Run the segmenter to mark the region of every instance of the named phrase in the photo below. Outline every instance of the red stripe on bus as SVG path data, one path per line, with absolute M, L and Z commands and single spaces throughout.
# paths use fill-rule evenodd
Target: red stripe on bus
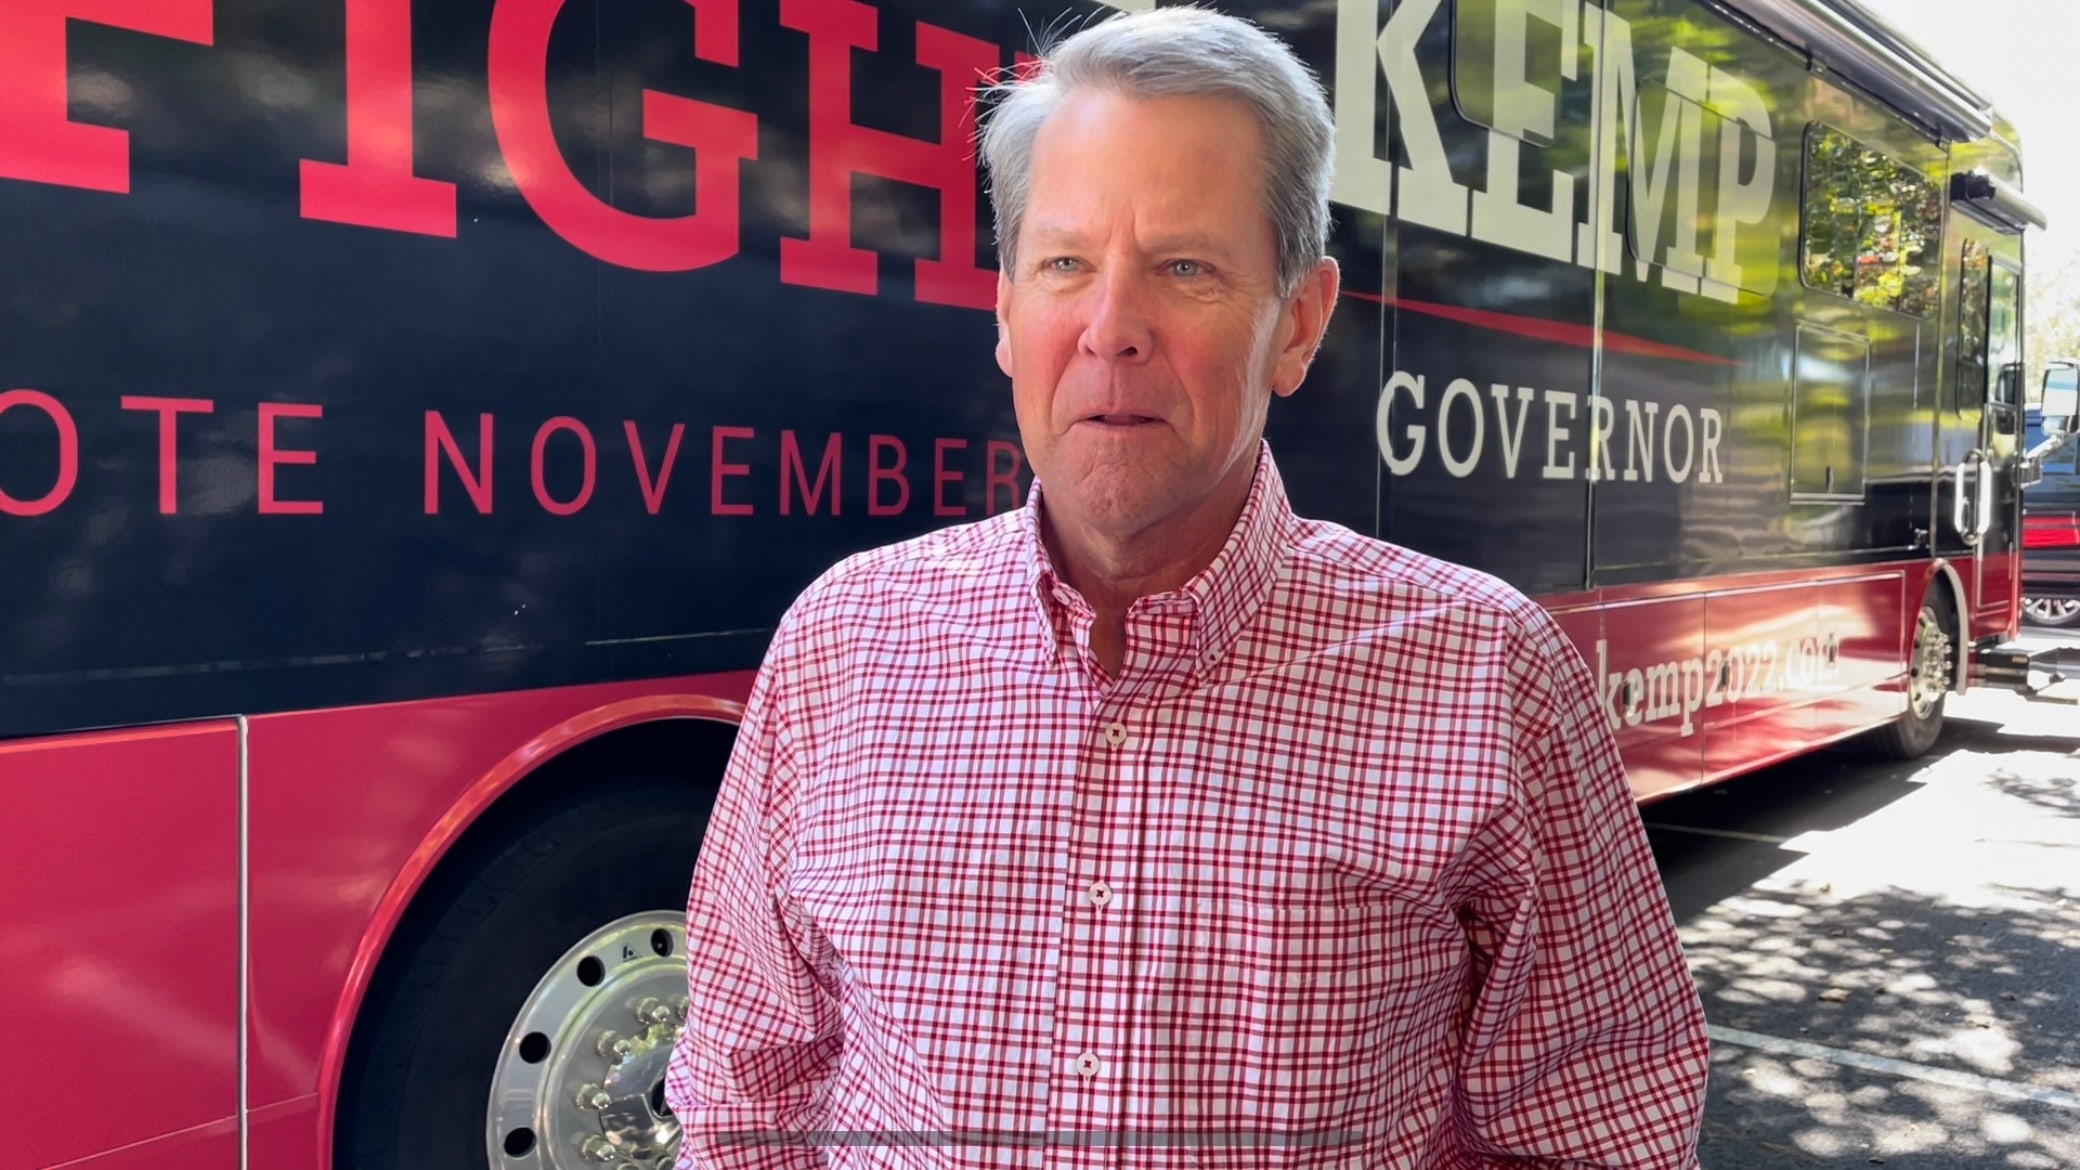
M 1527 337 L 1592 349 L 1596 333 L 1592 327 L 1518 315 L 1382 296 L 1377 294 L 1346 290 L 1346 294 L 1357 299 Z M 1665 358 L 1732 367 L 1741 364 L 1731 359 L 1622 334 L 1605 332 L 1604 341 L 1606 350 L 1640 356 Z

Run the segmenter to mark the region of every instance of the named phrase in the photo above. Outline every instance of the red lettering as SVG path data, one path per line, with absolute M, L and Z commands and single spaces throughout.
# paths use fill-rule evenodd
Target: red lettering
M 781 0 L 781 24 L 810 35 L 809 238 L 780 241 L 780 277 L 786 283 L 873 296 L 877 288 L 876 254 L 851 245 L 852 175 L 868 174 L 938 190 L 940 206 L 939 259 L 916 261 L 917 300 L 986 310 L 994 304 L 996 275 L 976 266 L 976 175 L 972 148 L 971 88 L 997 71 L 1001 53 L 996 46 L 919 21 L 916 39 L 917 63 L 940 73 L 940 135 L 937 144 L 860 126 L 852 121 L 851 53 L 877 47 L 877 10 L 857 0 Z
M 607 263 L 648 271 L 683 271 L 708 266 L 735 254 L 739 246 L 740 205 L 739 163 L 757 157 L 757 120 L 754 114 L 649 90 L 643 92 L 642 118 L 646 137 L 694 150 L 696 213 L 674 218 L 654 218 L 621 211 L 596 198 L 572 173 L 555 140 L 548 105 L 546 62 L 551 31 L 565 0 L 497 0 L 491 19 L 488 72 L 491 115 L 506 165 L 523 197 L 545 224 L 577 248 Z M 686 0 L 696 11 L 695 57 L 732 66 L 737 60 L 737 0 Z
M 323 504 L 318 501 L 278 500 L 276 488 L 276 467 L 281 464 L 298 465 L 315 465 L 317 458 L 315 451 L 278 449 L 274 425 L 278 418 L 322 418 L 322 406 L 313 404 L 262 403 L 259 407 L 259 424 L 258 511 L 263 514 L 323 514 Z
M 910 494 L 907 479 L 902 473 L 908 459 L 906 448 L 900 438 L 876 434 L 870 438 L 868 505 L 868 515 L 882 516 L 899 514 L 907 508 Z M 893 479 L 900 494 L 895 505 L 883 505 L 880 501 L 880 483 Z M 880 453 L 891 447 L 897 456 L 894 466 L 886 469 L 881 466 Z
M 456 198 L 454 184 L 413 175 L 413 96 L 411 46 L 411 0 L 346 0 L 345 26 L 347 163 L 343 165 L 306 159 L 300 162 L 301 212 L 303 218 L 452 238 L 456 235 Z
M 124 130 L 69 121 L 68 24 L 75 19 L 203 45 L 213 44 L 213 0 L 0 0 L 0 101 L 0 177 L 121 193 L 130 192 L 128 137 Z
M 479 466 L 477 472 L 472 472 L 460 451 L 455 437 L 438 411 L 427 411 L 425 420 L 424 511 L 428 516 L 439 512 L 439 478 L 438 453 L 444 451 L 480 514 L 490 514 L 493 506 L 492 486 L 493 414 L 479 414 Z
M 841 434 L 835 433 L 829 435 L 813 488 L 808 484 L 806 470 L 794 430 L 783 430 L 781 436 L 781 462 L 780 515 L 791 515 L 791 486 L 798 486 L 805 500 L 807 514 L 816 514 L 826 482 L 831 486 L 831 515 L 841 515 Z
M 726 463 L 725 458 L 725 443 L 730 439 L 749 439 L 755 437 L 755 429 L 746 427 L 723 427 L 717 426 L 712 431 L 711 512 L 715 515 L 751 515 L 755 511 L 751 503 L 724 503 L 724 478 L 731 476 L 740 477 L 748 474 L 748 465 Z
M 656 515 L 660 509 L 665 489 L 671 475 L 685 427 L 683 423 L 674 424 L 669 436 L 667 446 L 654 487 L 650 475 L 636 425 L 633 420 L 625 420 L 624 425 L 640 487 L 649 514 Z
M 987 447 L 987 458 L 985 491 L 986 501 L 985 510 L 987 514 L 995 514 L 996 489 L 1001 485 L 1009 491 L 1011 503 L 1006 510 L 1015 510 L 1021 503 L 1018 483 L 1022 465 L 1022 451 L 1015 443 L 999 440 L 990 440 Z M 998 453 L 1010 454 L 1011 460 L 1010 470 L 1000 475 L 996 469 Z
M 155 411 L 159 417 L 159 511 L 163 514 L 175 514 L 177 510 L 177 416 L 181 413 L 212 413 L 214 408 L 212 400 L 123 395 L 121 405 L 124 410 Z
M 941 438 L 935 441 L 934 456 L 934 515 L 942 517 L 966 516 L 967 512 L 966 504 L 949 505 L 944 502 L 944 486 L 949 483 L 956 483 L 965 478 L 959 471 L 948 471 L 945 462 L 946 453 L 950 450 L 964 450 L 967 445 L 966 440 Z
M 595 488 L 596 476 L 596 449 L 592 435 L 582 422 L 567 416 L 558 416 L 547 421 L 539 428 L 532 444 L 531 459 L 531 480 L 535 496 L 542 507 L 551 514 L 565 516 L 578 512 L 587 504 Z M 548 439 L 559 431 L 570 431 L 578 437 L 583 453 L 583 468 L 582 485 L 577 495 L 568 501 L 556 501 L 548 491 L 545 479 L 545 450 Z
M 58 471 L 53 487 L 41 498 L 34 500 L 20 500 L 0 489 L 0 513 L 16 516 L 39 516 L 49 513 L 64 503 L 76 484 L 78 465 L 78 433 L 74 419 L 62 404 L 49 395 L 30 389 L 16 389 L 0 394 L 0 415 L 17 406 L 29 406 L 43 411 L 52 421 L 58 433 Z

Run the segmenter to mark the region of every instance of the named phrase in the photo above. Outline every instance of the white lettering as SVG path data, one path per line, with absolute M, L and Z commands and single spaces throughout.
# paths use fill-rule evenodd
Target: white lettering
M 1484 443 L 1484 416 L 1478 400 L 1478 389 L 1471 381 L 1461 378 L 1450 383 L 1440 402 L 1438 421 L 1440 457 L 1447 471 L 1454 477 L 1463 478 L 1478 464 Z M 1468 403 L 1473 421 L 1473 436 L 1470 451 L 1463 459 L 1454 455 L 1451 438 L 1452 403 L 1462 399 Z
M 1563 76 L 1572 80 L 1577 74 L 1580 0 L 1494 0 L 1495 22 L 1493 127 L 1488 134 L 1487 188 L 1472 196 L 1472 230 L 1476 238 L 1563 261 L 1571 260 L 1574 195 L 1574 176 L 1556 169 L 1552 174 L 1550 208 L 1536 209 L 1520 203 L 1521 137 L 1533 133 L 1548 143 L 1554 139 L 1557 95 L 1527 78 L 1527 22 L 1534 17 L 1560 29 L 1559 54 Z
M 1662 721 L 1679 721 L 1677 732 L 1683 737 L 1695 733 L 1697 712 L 1748 699 L 1788 691 L 1815 692 L 1826 688 L 1840 677 L 1839 632 L 1830 631 L 1779 642 L 1768 640 L 1709 648 L 1706 654 L 1630 668 L 1612 666 L 1607 639 L 1597 640 L 1595 676 L 1599 680 L 1605 711 L 1615 729 L 1621 724 L 1634 727 Z
M 1604 681 L 1601 687 L 1603 701 L 1611 726 L 1615 730 L 1621 726 L 1622 720 L 1615 699 L 1620 676 L 1608 672 L 1608 639 L 1599 638 L 1596 644 L 1597 658 L 1596 677 Z
M 1534 403 L 1542 396 L 1546 406 L 1542 480 L 1577 479 L 1577 452 L 1586 457 L 1581 477 L 1593 482 L 1687 483 L 1694 472 L 1698 484 L 1725 482 L 1720 453 L 1726 426 L 1721 411 L 1642 399 L 1615 399 L 1594 393 L 1491 384 L 1485 396 L 1472 378 L 1452 376 L 1439 396 L 1432 418 L 1425 376 L 1396 369 L 1383 385 L 1376 407 L 1375 438 L 1383 460 L 1395 476 L 1415 475 L 1430 458 L 1451 478 L 1470 477 L 1486 457 L 1490 410 L 1499 437 L 1501 474 L 1512 481 L 1520 475 L 1527 446 L 1537 449 L 1530 422 Z M 1580 439 L 1575 438 L 1577 412 L 1589 414 Z M 1615 459 L 1621 447 L 1627 453 L 1622 472 Z
M 1377 61 L 1383 61 L 1390 50 L 1377 27 L 1378 0 L 1338 0 L 1334 110 L 1336 166 L 1332 175 L 1331 198 L 1336 202 L 1385 215 L 1391 207 L 1393 168 L 1376 151 L 1376 103 Z
M 1570 422 L 1574 419 L 1578 395 L 1568 391 L 1547 390 L 1545 394 L 1548 408 L 1548 432 L 1547 455 L 1542 477 L 1546 479 L 1572 479 L 1574 475 L 1574 464 L 1572 452 L 1568 452 L 1564 463 L 1559 462 L 1557 456 L 1559 444 L 1568 437 L 1569 430 L 1558 424 L 1558 409 L 1564 405 Z
M 1593 482 L 1615 479 L 1616 475 L 1610 454 L 1610 436 L 1613 430 L 1615 407 L 1609 399 L 1599 394 L 1591 398 L 1592 413 L 1590 443 L 1590 464 L 1586 478 Z
M 1428 90 L 1414 52 L 1420 37 L 1435 16 L 1443 0 L 1404 0 L 1396 7 L 1378 41 L 1378 54 L 1389 84 L 1391 104 L 1399 118 L 1403 144 L 1412 165 L 1399 168 L 1398 214 L 1401 219 L 1463 236 L 1467 229 L 1467 189 L 1453 180 Z
M 1718 451 L 1722 428 L 1722 417 L 1716 409 L 1701 407 L 1698 412 L 1702 425 L 1702 446 L 1698 483 L 1724 483 L 1724 475 L 1718 460 Z
M 1686 99 L 1680 106 L 1678 185 L 1675 207 L 1675 236 L 1663 257 L 1662 281 L 1665 286 L 1695 293 L 1704 270 L 1704 260 L 1698 245 L 1701 211 L 1700 194 L 1703 151 L 1703 105 L 1708 99 L 1708 68 L 1701 60 L 1677 48 L 1671 51 L 1668 81 L 1670 91 Z
M 1509 386 L 1498 383 L 1491 386 L 1491 394 L 1495 400 L 1499 431 L 1501 436 L 1506 476 L 1512 479 L 1516 477 L 1525 424 L 1529 407 L 1536 393 L 1529 387 L 1520 387 L 1517 391 L 1518 406 L 1514 433 L 1512 433 L 1506 404 L 1509 393 Z
M 1629 214 L 1635 278 L 1673 289 L 1736 303 L 1742 289 L 1767 296 L 1779 278 L 1784 236 L 1772 218 L 1776 181 L 1776 148 L 1767 97 L 1756 84 L 1671 44 L 1661 73 L 1637 59 L 1630 22 L 1584 0 L 1487 0 L 1494 24 L 1493 57 L 1470 72 L 1492 77 L 1484 186 L 1475 192 L 1455 177 L 1439 124 L 1444 77 L 1427 77 L 1417 51 L 1436 21 L 1444 0 L 1335 0 L 1334 137 L 1338 159 L 1329 194 L 1336 203 L 1517 250 L 1615 274 L 1624 272 Z M 1523 147 L 1539 151 L 1565 136 L 1558 123 L 1581 74 L 1580 50 L 1590 51 L 1588 198 L 1576 223 L 1576 175 L 1555 166 L 1546 207 L 1523 204 Z M 1557 82 L 1531 54 L 1533 20 L 1559 29 Z M 1405 160 L 1396 167 L 1382 149 L 1383 124 L 1396 120 Z M 1717 138 L 1716 180 L 1706 180 L 1706 138 Z M 1658 32 L 1649 51 L 1663 52 Z
M 1671 406 L 1668 413 L 1662 440 L 1664 458 L 1667 462 L 1668 477 L 1672 482 L 1681 483 L 1688 481 L 1695 458 L 1696 436 L 1689 409 L 1685 404 L 1678 403 Z M 1674 461 L 1674 441 L 1675 425 L 1680 418 L 1684 432 L 1684 462 L 1679 470 Z
M 1424 407 L 1424 378 L 1397 370 L 1384 386 L 1376 417 L 1377 441 L 1384 460 L 1394 475 L 1403 476 L 1411 474 L 1422 460 L 1427 427 L 1411 423 L 1403 430 L 1413 444 L 1407 456 L 1396 456 L 1390 429 L 1390 418 L 1396 390 L 1407 390 L 1418 411 Z
M 1623 477 L 1626 482 L 1633 482 L 1640 478 L 1639 461 L 1644 456 L 1645 478 L 1647 482 L 1653 482 L 1655 419 L 1660 409 L 1660 403 L 1627 400 L 1628 429 L 1631 437 L 1628 453 L 1628 463 Z M 1642 424 L 1642 409 L 1646 417 Z
M 1622 271 L 1623 239 L 1617 223 L 1616 172 L 1621 126 L 1630 127 L 1637 138 L 1637 118 L 1634 105 L 1635 74 L 1629 22 L 1590 4 L 1582 10 L 1583 42 L 1592 49 L 1594 62 L 1591 122 L 1597 128 L 1596 164 L 1591 176 L 1590 219 L 1577 230 L 1577 262 L 1615 275 Z M 1637 158 L 1637 148 L 1628 137 L 1628 159 Z
M 1751 84 L 1722 68 L 1711 70 L 1711 102 L 1729 116 L 1721 123 L 1717 197 L 1713 232 L 1715 253 L 1707 266 L 1705 292 L 1729 303 L 1737 302 L 1740 287 L 1766 294 L 1774 289 L 1777 265 L 1775 239 L 1754 264 L 1742 265 L 1739 245 L 1763 233 L 1741 233 L 1741 226 L 1755 227 L 1767 224 L 1774 188 L 1776 152 L 1768 108 L 1760 92 Z M 1746 182 L 1741 182 L 1740 169 L 1743 141 L 1755 139 L 1754 170 Z
M 1635 120 L 1633 141 L 1627 155 L 1634 205 L 1635 277 L 1649 280 L 1660 246 L 1660 234 L 1672 170 L 1677 171 L 1677 237 L 1658 260 L 1664 264 L 1663 284 L 1684 290 L 1684 274 L 1691 275 L 1686 291 L 1696 292 L 1694 274 L 1702 270 L 1702 258 L 1695 255 L 1698 168 L 1701 164 L 1701 105 L 1706 95 L 1708 69 L 1704 62 L 1679 48 L 1672 48 L 1666 89 L 1661 94 L 1661 110 L 1654 151 L 1646 152 L 1644 127 Z M 1645 174 L 1644 188 L 1638 178 Z

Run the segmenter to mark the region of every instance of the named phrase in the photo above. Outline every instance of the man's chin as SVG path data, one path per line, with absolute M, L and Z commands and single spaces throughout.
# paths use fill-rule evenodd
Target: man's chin
M 1135 481 L 1123 482 L 1122 478 L 1094 477 L 1065 492 L 1048 485 L 1044 496 L 1047 506 L 1056 508 L 1057 521 L 1112 539 L 1130 538 L 1158 524 L 1174 510 L 1175 501 L 1146 477 L 1134 477 Z

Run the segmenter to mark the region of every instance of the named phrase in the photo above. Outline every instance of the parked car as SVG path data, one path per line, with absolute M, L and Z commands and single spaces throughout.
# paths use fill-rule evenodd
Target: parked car
M 2021 578 L 2025 620 L 2041 626 L 2080 627 L 2080 436 L 2075 436 L 2072 417 L 2051 416 L 2048 421 L 2042 409 L 2032 407 L 2026 412 L 2026 446 L 2032 450 L 2053 434 L 2062 431 L 2066 439 L 2043 459 L 2043 478 L 2023 491 L 2023 544 Z

